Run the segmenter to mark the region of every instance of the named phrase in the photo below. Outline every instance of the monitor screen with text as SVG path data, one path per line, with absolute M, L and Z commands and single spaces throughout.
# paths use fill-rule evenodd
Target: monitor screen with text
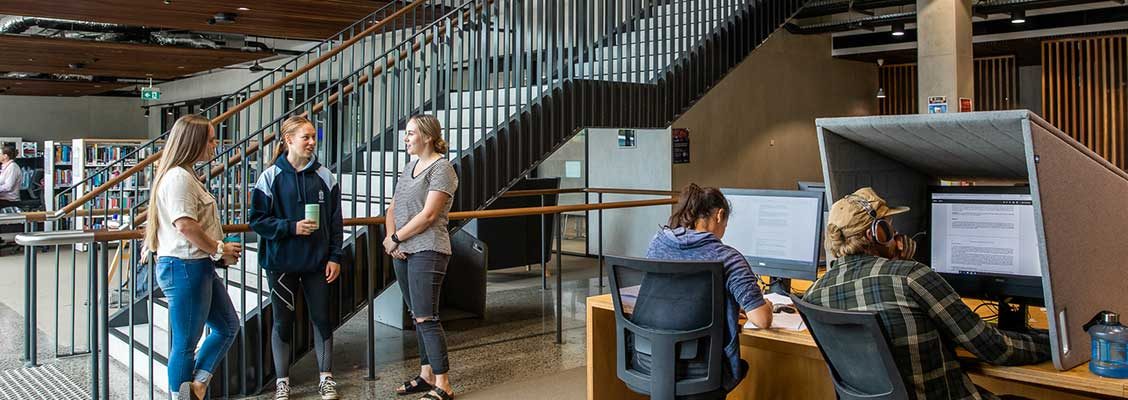
M 932 193 L 931 204 L 931 243 L 932 255 L 931 266 L 936 272 L 958 274 L 984 274 L 1041 277 L 1041 270 L 1034 216 L 1034 209 L 1031 195 L 1022 193 L 989 193 L 979 190 L 975 193 Z
M 723 241 L 743 254 L 757 273 L 780 277 L 793 277 L 807 279 L 814 276 L 820 243 L 820 226 L 822 222 L 822 195 L 816 192 L 778 191 L 727 190 L 725 194 L 732 206 L 732 213 L 728 223 L 727 231 Z

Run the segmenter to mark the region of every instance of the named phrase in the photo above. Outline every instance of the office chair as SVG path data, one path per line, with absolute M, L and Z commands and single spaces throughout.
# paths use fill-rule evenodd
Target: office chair
M 698 395 L 711 395 L 722 388 L 725 317 L 725 294 L 723 266 L 720 262 L 671 261 L 609 256 L 607 262 L 616 319 L 616 374 L 632 391 L 662 400 Z M 633 302 L 631 298 L 636 286 L 638 291 Z
M 806 302 L 794 295 L 790 296 L 813 337 L 829 368 L 837 395 L 839 400 L 899 400 L 908 399 L 906 385 L 898 371 L 891 352 L 888 338 L 877 312 L 847 311 L 831 309 Z

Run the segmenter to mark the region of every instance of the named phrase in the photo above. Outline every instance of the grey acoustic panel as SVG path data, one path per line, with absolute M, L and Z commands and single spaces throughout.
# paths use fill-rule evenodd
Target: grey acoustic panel
M 1007 179 L 1025 179 L 1027 174 L 1024 153 L 1021 121 L 1030 113 L 1025 110 L 1010 111 L 870 117 L 824 118 L 815 120 L 819 129 L 836 134 L 846 139 L 860 143 L 877 152 L 929 175 L 943 178 L 984 177 Z
M 1032 190 L 1038 193 L 1036 216 L 1040 218 L 1043 248 L 1043 280 L 1047 311 L 1056 323 L 1051 325 L 1051 343 L 1055 350 L 1054 365 L 1060 369 L 1068 369 L 1082 364 L 1090 358 L 1090 338 L 1081 326 L 1102 309 L 1128 314 L 1128 279 L 1124 278 L 1124 263 L 1128 258 L 1128 187 L 1128 175 L 1062 132 L 1035 116 L 1031 118 L 1032 161 Z
M 863 187 L 871 187 L 883 196 L 890 205 L 911 207 L 911 211 L 894 219 L 894 226 L 898 231 L 913 233 L 919 232 L 927 224 L 928 212 L 928 186 L 931 178 L 913 167 L 883 155 L 870 148 L 829 131 L 820 127 L 818 130 L 820 146 L 823 152 L 824 180 L 829 198 L 833 202 Z

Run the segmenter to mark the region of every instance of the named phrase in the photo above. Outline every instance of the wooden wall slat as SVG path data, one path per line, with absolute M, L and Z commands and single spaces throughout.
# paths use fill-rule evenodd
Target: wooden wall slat
M 1041 59 L 1043 63 L 1042 81 L 1043 115 L 1049 122 L 1066 131 L 1070 136 L 1122 169 L 1128 169 L 1128 89 L 1124 86 L 1128 78 L 1128 35 L 1059 39 L 1043 42 Z

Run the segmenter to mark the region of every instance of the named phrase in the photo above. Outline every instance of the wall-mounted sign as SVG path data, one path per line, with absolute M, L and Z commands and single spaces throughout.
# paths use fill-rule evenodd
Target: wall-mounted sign
M 636 132 L 631 129 L 619 129 L 618 132 L 618 144 L 619 148 L 636 148 Z
M 577 160 L 565 160 L 565 171 L 564 178 L 582 178 L 582 165 L 581 161 Z
M 141 87 L 141 100 L 159 100 L 161 93 L 159 87 Z
M 930 114 L 947 113 L 948 108 L 948 104 L 945 96 L 928 96 L 928 113 Z
M 959 112 L 973 112 L 973 104 L 972 99 L 968 98 L 959 98 Z
M 672 160 L 674 164 L 682 164 L 690 162 L 690 150 L 689 133 L 688 129 L 682 128 L 674 128 L 672 131 Z

